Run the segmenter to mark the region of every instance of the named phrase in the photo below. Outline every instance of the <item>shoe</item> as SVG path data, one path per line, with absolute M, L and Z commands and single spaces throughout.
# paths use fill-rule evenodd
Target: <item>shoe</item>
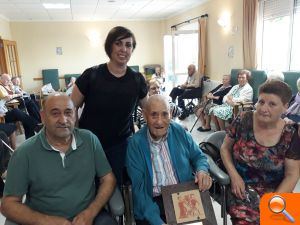
M 201 132 L 204 132 L 211 131 L 211 128 L 203 129 L 205 128 L 199 127 L 197 130 Z

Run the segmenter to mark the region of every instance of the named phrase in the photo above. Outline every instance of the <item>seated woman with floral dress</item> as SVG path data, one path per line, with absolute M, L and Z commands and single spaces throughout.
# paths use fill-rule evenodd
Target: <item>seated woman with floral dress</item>
M 252 101 L 253 97 L 253 90 L 251 86 L 250 86 L 248 82 L 251 76 L 251 72 L 247 70 L 241 70 L 238 74 L 238 84 L 232 87 L 232 89 L 224 96 L 223 100 L 223 104 L 210 108 L 209 113 L 210 114 L 212 115 L 212 119 L 214 122 L 217 130 L 224 130 L 225 128 L 225 121 L 232 118 L 233 114 L 233 109 L 234 105 L 238 102 L 248 102 Z
M 222 160 L 231 180 L 231 188 L 228 192 L 228 209 L 233 225 L 254 225 L 259 224 L 259 199 L 264 193 L 273 192 L 293 192 L 299 178 L 300 162 L 300 139 L 297 130 L 297 124 L 286 123 L 281 117 L 282 113 L 286 111 L 291 95 L 291 88 L 285 83 L 274 79 L 274 81 L 265 82 L 259 89 L 259 95 L 256 110 L 245 112 L 237 117 L 227 129 L 227 133 L 221 148 L 221 154 Z

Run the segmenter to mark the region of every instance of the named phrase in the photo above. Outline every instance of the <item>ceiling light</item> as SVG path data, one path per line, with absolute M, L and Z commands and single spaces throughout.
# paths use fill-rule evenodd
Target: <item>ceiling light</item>
M 68 9 L 70 8 L 70 4 L 58 3 L 43 3 L 44 8 L 49 9 Z

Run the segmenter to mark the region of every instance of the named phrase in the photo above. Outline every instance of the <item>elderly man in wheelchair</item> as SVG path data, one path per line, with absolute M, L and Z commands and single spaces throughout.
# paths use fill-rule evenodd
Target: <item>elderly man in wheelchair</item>
M 204 191 L 209 189 L 212 183 L 211 177 L 208 171 L 209 167 L 205 156 L 194 141 L 189 133 L 180 125 L 170 120 L 170 107 L 167 99 L 161 95 L 151 95 L 144 108 L 144 117 L 147 121 L 147 125 L 140 129 L 129 141 L 127 149 L 127 154 L 126 165 L 132 184 L 133 203 L 134 213 L 137 225 L 157 225 L 165 224 L 166 221 L 161 193 L 161 186 L 170 185 L 194 180 L 198 185 L 200 191 Z

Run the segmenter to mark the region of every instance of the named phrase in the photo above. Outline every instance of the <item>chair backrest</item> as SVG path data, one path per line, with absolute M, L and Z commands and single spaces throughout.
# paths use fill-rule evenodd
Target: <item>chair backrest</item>
M 294 95 L 298 92 L 297 85 L 297 81 L 300 77 L 300 72 L 283 72 L 284 76 L 284 81 L 291 87 L 293 95 Z
M 43 85 L 45 85 L 49 83 L 51 83 L 52 86 L 55 91 L 58 91 L 60 87 L 59 80 L 58 69 L 43 69 L 42 72 L 43 81 Z
M 212 144 L 220 150 L 221 146 L 223 143 L 223 141 L 226 135 L 226 132 L 224 131 L 217 131 L 213 133 L 206 137 L 205 141 L 210 143 Z
M 77 79 L 81 74 L 65 74 L 64 77 L 66 88 L 67 86 L 70 82 L 71 78 L 74 77 Z
M 139 65 L 133 65 L 128 67 L 130 67 L 130 68 L 136 72 L 139 72 Z
M 231 85 L 233 86 L 237 84 L 238 84 L 238 77 L 237 79 L 238 75 L 238 72 L 242 69 L 232 69 L 230 75 L 231 73 Z
M 254 103 L 257 102 L 258 96 L 258 90 L 260 85 L 264 83 L 267 79 L 267 75 L 265 71 L 263 70 L 251 70 L 251 77 L 249 81 L 249 83 L 253 89 L 253 101 Z

